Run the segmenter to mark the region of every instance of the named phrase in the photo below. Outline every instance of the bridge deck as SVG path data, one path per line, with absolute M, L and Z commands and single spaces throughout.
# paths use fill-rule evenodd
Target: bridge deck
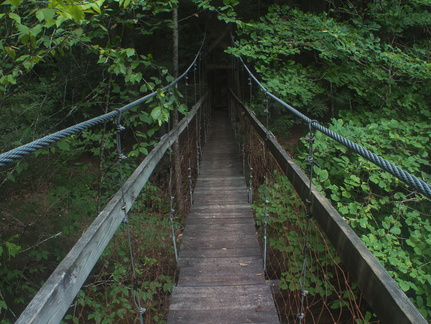
M 200 175 L 197 181 L 194 196 L 194 202 L 187 220 L 179 256 L 180 275 L 178 285 L 173 289 L 167 323 L 279 323 L 270 287 L 265 282 L 261 252 L 256 235 L 250 204 L 247 203 L 247 193 L 244 178 L 241 174 L 241 166 L 233 133 L 227 115 L 221 112 L 216 113 L 210 126 L 209 139 L 204 149 Z

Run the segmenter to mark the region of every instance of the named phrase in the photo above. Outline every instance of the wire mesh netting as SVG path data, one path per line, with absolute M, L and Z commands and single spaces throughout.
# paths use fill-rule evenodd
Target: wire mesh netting
M 258 133 L 241 107 L 236 101 L 231 101 L 231 117 L 242 154 L 244 172 L 249 188 L 249 196 L 254 208 L 256 225 L 260 234 L 262 249 L 266 255 L 266 277 L 272 287 L 281 323 L 374 323 L 378 321 L 363 299 L 359 290 L 347 271 L 343 270 L 343 264 L 328 239 L 308 212 L 307 203 L 303 203 L 273 156 L 268 150 L 265 137 Z M 265 136 L 274 136 L 268 132 Z
M 68 322 L 84 323 L 88 321 L 103 321 L 115 323 L 139 323 L 138 311 L 142 310 L 144 322 L 155 323 L 166 321 L 168 313 L 170 294 L 177 279 L 176 246 L 181 242 L 184 217 L 188 212 L 192 203 L 192 194 L 200 163 L 201 149 L 204 144 L 207 124 L 210 116 L 208 102 L 204 101 L 201 109 L 194 117 L 189 119 L 186 128 L 178 138 L 179 150 L 175 152 L 173 142 L 153 173 L 128 214 L 128 224 L 123 224 L 115 235 L 86 284 L 80 292 L 65 319 Z M 179 161 L 180 170 L 175 170 L 175 158 Z M 128 242 L 128 229 L 132 238 Z M 179 174 L 178 181 L 175 174 Z

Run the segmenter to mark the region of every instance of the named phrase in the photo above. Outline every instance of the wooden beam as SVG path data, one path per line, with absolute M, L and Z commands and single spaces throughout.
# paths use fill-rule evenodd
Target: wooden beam
M 122 203 L 122 192 L 121 188 L 85 232 L 45 283 L 15 323 L 22 324 L 39 323 L 37 324 L 59 323 L 69 307 L 112 237 L 124 219 L 124 213 Z M 159 143 L 148 155 L 123 186 L 125 198 L 125 208 L 128 212 L 132 205 L 166 151 L 186 128 L 206 99 L 207 93 L 193 107 L 189 114 L 168 134 L 161 139 Z
M 311 214 L 322 230 L 328 237 L 343 262 L 343 267 L 347 269 L 357 283 L 364 297 L 372 309 L 378 316 L 381 323 L 395 323 L 399 324 L 410 323 L 418 324 L 427 322 L 388 273 L 352 229 L 344 220 L 327 199 L 312 184 Z M 303 201 L 309 198 L 309 179 L 302 170 L 290 157 L 273 136 L 269 136 L 267 143 L 269 149 Z M 250 109 L 243 104 L 232 92 L 231 94 L 234 104 L 241 107 L 264 142 L 267 137 L 266 129 Z

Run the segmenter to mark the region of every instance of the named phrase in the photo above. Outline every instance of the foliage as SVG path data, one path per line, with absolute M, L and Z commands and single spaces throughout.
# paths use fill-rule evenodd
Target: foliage
M 315 168 L 317 187 L 322 190 L 350 225 L 428 320 L 430 319 L 431 296 L 430 285 L 431 281 L 430 246 L 431 229 L 430 216 L 431 202 L 413 189 L 407 187 L 396 178 L 359 156 L 349 151 L 343 146 L 318 133 L 315 140 L 315 158 L 322 168 Z M 429 182 L 431 178 L 429 156 L 431 148 L 429 139 L 430 125 L 419 117 L 412 116 L 401 118 L 396 112 L 385 109 L 382 112 L 364 112 L 361 116 L 348 112 L 342 115 L 343 119 L 333 120 L 329 128 L 333 131 L 356 142 L 360 145 L 398 165 L 410 173 Z
M 89 284 L 79 292 L 73 306 L 73 311 L 65 317 L 65 322 L 78 323 L 84 323 L 89 321 L 97 323 L 115 323 L 137 317 L 137 311 L 134 299 L 134 287 L 136 283 L 136 294 L 142 307 L 146 308 L 145 320 L 154 323 L 161 323 L 166 319 L 167 311 L 167 300 L 173 288 L 175 275 L 175 260 L 170 233 L 170 222 L 167 216 L 169 203 L 167 201 L 167 196 L 158 188 L 149 183 L 144 189 L 141 197 L 134 205 L 133 209 L 129 214 L 129 225 L 123 225 L 102 255 L 97 266 L 97 271 L 93 278 L 89 278 Z M 134 283 L 128 239 L 127 226 L 130 226 L 136 277 L 136 281 Z
M 3 253 L 1 260 L 2 279 L 0 285 L 4 300 L 4 312 L 1 312 L 1 318 L 6 321 L 15 318 L 46 278 L 46 273 L 50 273 L 58 262 L 64 257 L 78 236 L 76 236 L 88 222 L 89 217 L 95 213 L 94 191 L 90 184 L 95 178 L 90 164 L 76 161 L 81 152 L 73 149 L 68 142 L 64 141 L 59 143 L 48 150 L 40 151 L 37 159 L 26 159 L 28 168 L 21 170 L 17 182 L 8 184 L 9 191 L 2 192 L 1 213 L 2 219 L 0 249 Z
M 275 172 L 267 188 L 263 184 L 259 189 L 260 198 L 252 204 L 256 217 L 256 223 L 258 227 L 263 227 L 265 208 L 268 215 L 267 226 L 268 250 L 276 256 L 268 258 L 269 272 L 276 272 L 274 276 L 279 280 L 281 290 L 300 297 L 301 281 L 308 292 L 308 305 L 315 305 L 309 308 L 316 308 L 316 305 L 326 305 L 321 308 L 331 312 L 342 314 L 344 312 L 349 313 L 350 319 L 353 315 L 352 310 L 358 311 L 357 318 L 361 318 L 362 314 L 357 306 L 360 299 L 360 295 L 355 285 L 344 279 L 342 283 L 338 279 L 344 275 L 338 266 L 341 262 L 336 252 L 318 226 L 311 218 L 308 223 L 305 208 L 289 180 L 286 176 Z M 306 277 L 302 279 L 303 269 L 304 248 L 307 252 Z M 306 246 L 306 231 L 308 225 L 308 243 Z M 316 321 L 325 322 L 320 317 Z M 319 310 L 319 316 L 324 312 Z M 283 304 L 290 304 L 284 300 Z
M 172 10 L 179 5 L 179 1 L 139 0 L 51 0 L 44 2 L 12 0 L 2 3 L 0 14 L 0 139 L 0 147 L 3 152 L 79 122 L 110 111 L 156 90 L 158 95 L 149 102 L 132 108 L 120 121 L 127 128 L 121 135 L 124 153 L 129 158 L 123 162 L 123 173 L 126 178 L 155 145 L 158 137 L 164 132 L 172 110 L 176 107 L 182 115 L 188 111 L 177 88 L 167 92 L 158 89 L 174 80 L 169 73 L 171 62 L 170 42 L 172 24 L 171 17 Z M 1 320 L 14 319 L 80 235 L 104 204 L 121 185 L 117 159 L 116 126 L 113 121 L 99 126 L 63 140 L 0 172 L 1 205 L 1 217 L 5 219 L 0 228 L 0 248 L 1 275 L 6 274 L 0 281 L 2 295 L 0 299 Z M 111 272 L 116 276 L 110 294 L 103 295 L 96 284 L 93 291 L 82 292 L 79 303 L 98 313 L 105 304 L 97 297 L 103 296 L 112 302 L 112 318 L 121 319 L 130 309 L 117 309 L 131 293 L 124 283 L 131 279 L 123 272 L 131 273 L 126 264 L 109 260 L 99 276 L 104 278 Z M 224 0 L 222 5 L 208 1 L 193 1 L 183 6 L 193 11 L 192 18 L 204 11 L 215 13 L 224 21 L 235 20 L 233 8 L 239 1 Z M 141 297 L 151 305 L 157 293 L 167 294 L 172 286 L 172 277 L 161 274 L 154 278 L 147 278 L 142 285 L 146 295 Z M 164 265 L 164 259 L 158 255 L 143 261 L 151 270 Z M 165 228 L 166 223 L 149 214 L 149 224 Z M 165 248 L 170 252 L 165 236 L 153 237 L 161 243 L 155 250 Z M 158 191 L 147 204 L 151 206 L 157 203 L 162 211 L 165 205 L 159 202 Z M 21 252 L 12 256 L 6 248 L 15 246 Z M 201 41 L 201 34 L 195 34 L 192 43 Z M 56 239 L 55 233 L 61 233 L 61 241 Z M 99 321 L 95 316 L 84 320 Z M 184 47 L 190 52 L 190 41 Z M 157 314 L 148 320 L 156 321 Z
M 4 12 L 1 16 L 0 27 L 4 36 L 0 43 L 0 55 L 2 55 L 2 66 L 0 74 L 1 111 L 5 150 L 11 148 L 10 143 L 15 146 L 33 140 L 70 124 L 73 115 L 74 121 L 92 117 L 111 110 L 112 108 L 155 89 L 163 82 L 172 80 L 167 69 L 156 65 L 152 54 L 144 53 L 135 44 L 135 37 L 150 37 L 157 29 L 169 27 L 167 22 L 147 23 L 145 18 L 167 14 L 177 2 L 139 1 L 131 3 L 99 0 L 90 2 L 77 1 L 73 2 L 51 1 L 45 4 L 15 1 L 3 5 Z
M 306 13 L 294 8 L 273 6 L 267 15 L 259 21 L 240 25 L 244 27 L 238 32 L 241 39 L 236 42 L 236 47 L 228 49 L 231 54 L 244 56 L 253 63 L 253 68 L 261 74 L 264 84 L 269 90 L 296 107 L 303 108 L 315 118 L 322 117 L 330 111 L 334 117 L 340 109 L 366 107 L 370 109 L 379 109 L 385 107 L 395 109 L 407 109 L 415 113 L 423 114 L 428 104 L 426 100 L 426 89 L 430 87 L 431 67 L 428 54 L 431 45 L 426 40 L 429 34 L 425 20 L 431 20 L 431 13 L 418 5 L 400 5 L 394 1 L 382 1 L 389 7 L 396 8 L 397 12 L 380 10 L 379 5 L 369 4 L 370 8 L 361 16 L 357 11 L 353 18 L 347 20 L 336 11 L 318 14 Z M 388 18 L 393 13 L 393 20 L 403 16 L 404 24 L 399 27 L 391 42 L 386 42 L 389 33 L 384 17 Z M 402 41 L 408 31 L 403 29 L 413 25 L 424 32 L 417 34 L 413 45 Z
M 195 0 L 195 2 L 199 8 L 203 10 L 212 12 L 216 12 L 218 19 L 225 21 L 227 23 L 241 23 L 236 17 L 237 15 L 233 8 L 241 2 L 237 0 L 223 0 L 223 5 L 215 5 L 211 4 L 215 1 L 209 0 Z
M 5 240 L 1 237 L 0 244 L 0 285 L 2 288 L 0 292 L 0 323 L 10 323 L 5 319 L 5 315 L 10 308 L 9 301 L 5 298 L 8 296 L 15 296 L 15 290 L 18 289 L 25 291 L 30 289 L 28 286 L 20 286 L 16 284 L 22 276 L 23 272 L 17 269 L 11 268 L 8 265 L 11 259 L 15 258 L 21 249 L 21 246 L 15 243 L 17 236 Z M 13 303 L 19 303 L 18 296 L 17 296 Z
M 148 24 L 144 18 L 170 11 L 177 1 L 128 1 L 107 1 L 103 0 L 91 1 L 70 1 L 52 0 L 43 5 L 38 3 L 11 1 L 8 6 L 5 2 L 5 11 L 0 18 L 4 20 L 0 27 L 5 35 L 1 41 L 0 47 L 3 58 L 3 69 L 0 82 L 3 86 L 2 90 L 6 91 L 9 85 L 17 84 L 17 78 L 35 68 L 36 64 L 41 64 L 48 58 L 58 54 L 63 55 L 72 48 L 77 47 L 85 51 L 93 51 L 101 55 L 98 63 L 109 64 L 109 70 L 117 74 L 128 74 L 126 82 L 136 82 L 142 80 L 142 75 L 132 72 L 140 65 L 148 65 L 153 56 L 139 56 L 135 48 L 123 48 L 122 43 L 126 42 L 122 37 L 121 30 L 117 30 L 117 23 L 130 29 L 131 36 L 150 34 L 160 27 L 160 23 Z M 116 15 L 111 15 L 112 11 L 116 11 Z
M 174 80 L 169 73 L 170 62 L 171 12 L 180 3 L 176 0 L 165 1 L 153 0 L 83 0 L 36 2 L 11 0 L 3 3 L 0 15 L 0 59 L 0 147 L 5 151 L 84 120 L 109 112 L 151 92 L 157 91 L 157 96 L 143 105 L 136 106 L 122 116 L 121 123 L 127 128 L 121 135 L 123 152 L 128 158 L 122 164 L 124 177 L 130 175 L 136 165 L 155 146 L 158 136 L 164 132 L 172 110 L 176 107 L 183 115 L 188 111 L 177 88 L 167 92 L 158 89 Z M 115 120 L 63 140 L 24 159 L 7 169 L 1 171 L 1 217 L 5 219 L 0 228 L 1 248 L 14 245 L 22 252 L 12 257 L 2 250 L 1 260 L 2 272 L 8 280 L 0 280 L 2 295 L 0 299 L 1 320 L 15 319 L 26 304 L 94 217 L 121 184 L 117 159 L 116 127 Z M 123 270 L 129 271 L 128 266 L 117 262 L 107 262 L 105 270 L 117 276 L 111 295 L 104 296 L 112 301 L 112 308 L 119 312 L 118 307 L 127 296 L 124 284 Z M 203 11 L 220 12 L 223 19 L 233 19 L 235 1 L 227 1 L 221 6 L 205 1 L 192 1 L 186 9 L 194 11 L 193 18 Z M 147 296 L 144 300 L 153 302 L 154 294 L 163 291 L 166 295 L 172 285 L 172 277 L 161 275 L 156 278 L 148 278 L 144 285 Z M 89 298 L 103 295 L 95 285 L 95 291 L 81 293 L 86 305 L 99 311 Z M 151 269 L 165 264 L 159 255 L 149 259 L 158 261 Z M 147 205 L 154 205 L 159 199 L 156 193 Z M 164 237 L 153 237 L 158 240 L 169 250 Z M 201 41 L 201 34 L 196 34 L 192 42 Z M 61 241 L 56 239 L 55 233 L 61 233 Z M 120 312 L 112 317 L 120 318 Z
M 430 32 L 431 7 L 429 1 L 402 1 L 384 0 L 376 2 L 344 1 L 330 3 L 331 10 L 318 13 L 305 12 L 295 7 L 274 6 L 258 21 L 240 25 L 239 36 L 235 47 L 228 50 L 232 54 L 245 57 L 261 76 L 265 87 L 283 100 L 307 112 L 309 117 L 330 120 L 330 116 L 342 119 L 333 119 L 330 126 L 332 130 L 387 159 L 425 181 L 430 181 L 429 140 L 431 118 L 427 93 L 431 85 Z M 315 168 L 318 185 L 376 256 L 427 319 L 431 318 L 430 266 L 429 241 L 431 227 L 429 221 L 430 202 L 425 197 L 406 187 L 398 180 L 340 145 L 319 134 L 316 138 L 316 157 L 322 168 Z M 301 148 L 302 156 L 307 153 L 307 148 Z

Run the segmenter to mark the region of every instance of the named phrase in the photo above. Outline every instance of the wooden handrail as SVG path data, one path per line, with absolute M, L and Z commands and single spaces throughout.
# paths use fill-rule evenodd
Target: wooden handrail
M 16 324 L 38 324 L 59 323 L 62 319 L 91 271 L 123 220 L 124 214 L 122 203 L 122 190 L 120 189 L 85 232 L 41 288 L 17 320 Z M 125 183 L 123 187 L 126 211 L 129 211 L 131 207 L 159 162 L 167 150 L 178 138 L 186 128 L 188 124 L 194 117 L 209 95 L 205 94 L 193 107 L 189 113 L 172 131 L 162 138 L 158 144 L 148 155 Z
M 364 297 L 381 322 L 391 324 L 395 323 L 400 324 L 408 323 L 421 324 L 426 324 L 427 322 L 401 289 L 351 228 L 326 198 L 312 184 L 311 213 L 333 245 L 342 261 L 345 268 L 352 276 L 357 283 Z M 291 182 L 301 199 L 305 202 L 309 195 L 309 179 L 302 170 L 275 139 L 271 135 L 267 140 L 267 131 L 251 110 L 242 103 L 234 93 L 230 92 L 232 103 L 239 106 L 260 136 L 268 145 L 270 151 L 285 174 Z

